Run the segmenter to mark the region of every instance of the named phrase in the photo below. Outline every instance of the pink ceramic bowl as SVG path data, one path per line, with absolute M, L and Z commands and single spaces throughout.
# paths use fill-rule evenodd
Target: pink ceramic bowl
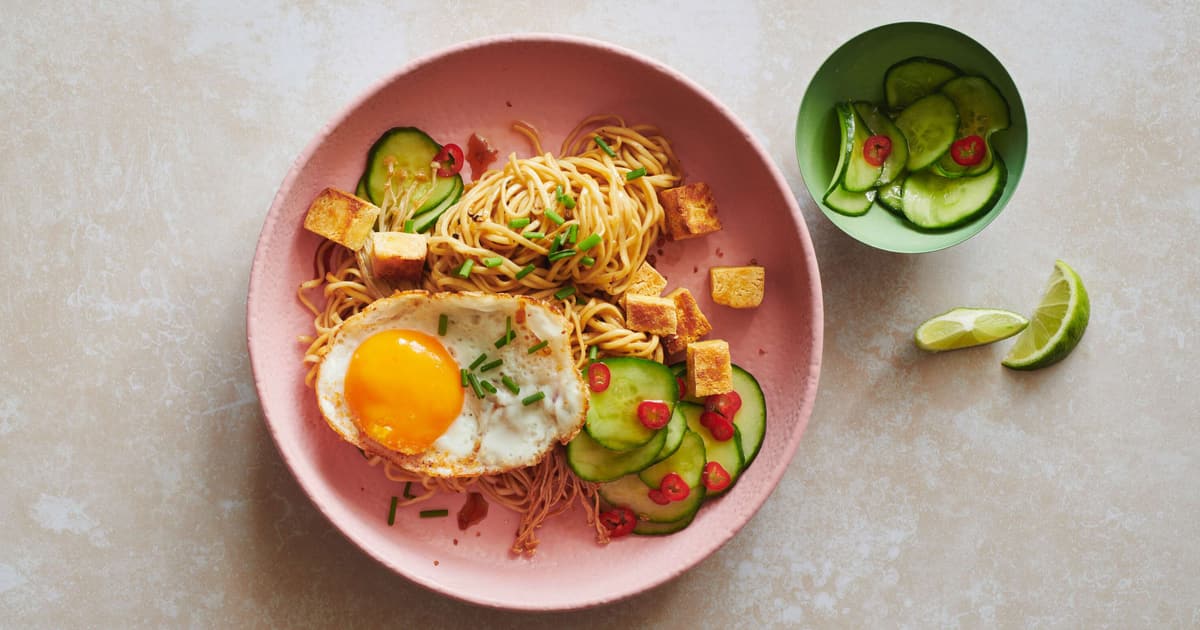
M 268 425 L 285 461 L 316 505 L 347 537 L 373 557 L 410 580 L 451 597 L 492 607 L 531 610 L 556 610 L 592 606 L 635 594 L 679 575 L 719 548 L 753 516 L 780 480 L 804 430 L 816 394 L 822 345 L 822 304 L 817 262 L 801 213 L 780 172 L 742 124 L 702 88 L 671 69 L 626 50 L 590 40 L 550 35 L 522 35 L 473 41 L 415 61 L 355 100 L 316 136 L 289 171 L 266 217 L 253 263 L 247 305 L 248 343 L 255 381 Z M 502 153 L 530 154 L 529 146 L 509 126 L 518 117 L 540 128 L 545 146 L 553 149 L 580 119 L 597 112 L 618 112 L 629 121 L 658 124 L 673 142 L 689 181 L 708 181 L 718 202 L 725 230 L 707 237 L 665 245 L 656 258 L 671 287 L 689 287 L 716 329 L 710 337 L 728 339 L 736 362 L 758 376 L 768 402 L 768 430 L 758 459 L 727 495 L 706 505 L 689 528 L 667 537 L 628 537 L 601 548 L 579 509 L 554 518 L 540 530 L 541 545 L 534 558 L 513 557 L 509 550 L 517 516 L 495 505 L 485 521 L 464 534 L 453 519 L 418 519 L 417 510 L 443 506 L 454 514 L 463 499 L 449 495 L 414 509 L 400 509 L 392 527 L 385 521 L 391 497 L 403 492 L 327 428 L 304 381 L 303 348 L 296 336 L 312 331 L 312 318 L 296 299 L 296 285 L 311 277 L 318 238 L 301 228 L 307 205 L 327 185 L 353 190 L 371 143 L 389 126 L 419 126 L 441 141 L 464 143 L 473 131 L 489 137 Z M 714 305 L 708 298 L 708 267 L 747 264 L 753 260 L 767 268 L 766 298 L 759 309 L 738 311 Z

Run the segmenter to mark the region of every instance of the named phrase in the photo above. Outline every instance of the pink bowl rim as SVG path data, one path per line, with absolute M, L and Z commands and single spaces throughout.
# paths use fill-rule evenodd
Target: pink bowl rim
M 706 101 L 738 131 L 765 161 L 771 177 L 781 191 L 787 191 L 784 200 L 802 238 L 803 255 L 813 291 L 808 297 L 812 305 L 812 357 L 799 408 L 799 421 L 791 433 L 783 450 L 785 463 L 770 471 L 766 483 L 768 491 L 751 501 L 752 508 L 738 525 L 713 538 L 707 549 L 661 573 L 647 574 L 624 590 L 583 598 L 570 605 L 542 605 L 535 601 L 502 601 L 477 594 L 464 594 L 441 589 L 437 583 L 394 562 L 345 529 L 335 518 L 327 505 L 314 494 L 305 478 L 297 473 L 296 454 L 284 449 L 277 425 L 260 399 L 263 415 L 277 450 L 303 491 L 332 525 L 356 546 L 388 569 L 431 591 L 466 603 L 504 610 L 543 612 L 586 609 L 618 601 L 659 586 L 690 570 L 725 544 L 758 512 L 780 482 L 794 456 L 812 413 L 819 381 L 823 352 L 823 293 L 815 250 L 803 215 L 795 196 L 779 168 L 745 125 L 709 91 L 673 68 L 630 49 L 603 41 L 577 36 L 552 33 L 523 33 L 490 36 L 468 40 L 419 56 L 378 80 L 352 100 L 328 121 L 293 161 L 272 201 L 257 242 L 249 279 L 246 310 L 247 346 L 256 393 L 260 391 L 260 383 L 266 378 L 255 355 L 254 333 L 258 327 L 253 318 L 260 283 L 267 281 L 261 271 L 265 254 L 261 246 L 264 239 L 273 232 L 283 212 L 284 201 L 303 167 L 334 130 L 352 116 L 364 103 L 392 83 L 424 66 L 462 52 L 504 44 L 568 44 L 622 57 L 666 75 Z

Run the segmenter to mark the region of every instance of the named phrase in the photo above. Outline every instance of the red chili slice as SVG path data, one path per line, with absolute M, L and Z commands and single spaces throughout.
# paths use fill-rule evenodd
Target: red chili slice
M 740 408 L 742 404 L 740 396 L 735 390 L 731 392 L 711 395 L 705 399 L 705 410 L 719 414 L 731 420 Z
M 639 420 L 645 427 L 655 430 L 660 429 L 667 425 L 670 419 L 670 409 L 667 404 L 661 401 L 644 401 L 639 404 L 637 411 Z
M 618 507 L 610 510 L 599 513 L 599 518 L 601 523 L 608 531 L 610 537 L 616 538 L 631 534 L 636 524 L 636 515 L 629 507 Z
M 731 477 L 728 471 L 717 461 L 707 462 L 703 470 L 702 476 L 703 482 L 707 490 L 717 492 L 723 490 L 729 486 L 731 482 Z
M 727 441 L 734 436 L 734 426 L 732 421 L 719 414 L 711 412 L 704 412 L 701 416 L 701 421 L 702 425 L 708 428 L 714 439 L 721 441 Z
M 439 177 L 450 177 L 459 173 L 462 169 L 465 162 L 463 149 L 455 144 L 447 144 L 442 147 L 440 152 L 434 157 L 434 161 L 441 165 L 436 172 Z
M 661 489 L 650 489 L 648 492 L 648 497 L 655 503 L 661 505 L 668 505 L 671 501 Z
M 679 398 L 682 399 L 686 397 L 687 393 L 686 380 L 682 376 L 676 377 L 679 394 Z
M 863 155 L 868 164 L 875 166 L 881 166 L 892 151 L 892 144 L 889 137 L 882 135 L 875 135 L 868 138 L 864 144 L 863 151 Z
M 690 493 L 690 489 L 679 474 L 672 472 L 664 476 L 661 481 L 659 491 L 670 501 L 680 501 L 686 499 Z
M 599 393 L 606 391 L 611 383 L 611 372 L 607 365 L 603 363 L 591 363 L 588 368 L 588 379 L 589 387 L 592 392 Z
M 955 141 L 952 145 L 951 150 L 951 156 L 954 162 L 962 166 L 973 166 L 981 163 L 986 155 L 987 149 L 984 139 L 978 135 L 970 135 Z

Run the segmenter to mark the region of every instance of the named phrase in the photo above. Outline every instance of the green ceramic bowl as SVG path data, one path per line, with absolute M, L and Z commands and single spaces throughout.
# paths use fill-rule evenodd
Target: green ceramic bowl
M 816 72 L 805 93 L 799 109 L 795 139 L 799 166 L 807 189 L 827 217 L 842 230 L 859 241 L 882 250 L 904 253 L 920 253 L 940 250 L 960 243 L 980 232 L 999 215 L 1013 194 L 1022 175 L 1027 151 L 1027 128 L 1025 112 L 1019 92 L 1003 65 L 984 47 L 968 36 L 947 27 L 929 23 L 905 22 L 881 26 L 858 35 L 837 49 Z M 834 109 L 835 103 L 851 99 L 883 102 L 883 80 L 886 70 L 895 63 L 912 56 L 940 58 L 956 65 L 966 73 L 982 75 L 996 85 L 1010 106 L 1011 127 L 991 136 L 991 144 L 1009 168 L 1006 187 L 1001 198 L 991 210 L 974 221 L 953 229 L 938 231 L 921 230 L 876 204 L 864 216 L 852 217 L 839 214 L 820 203 L 836 168 L 839 147 L 838 130 Z

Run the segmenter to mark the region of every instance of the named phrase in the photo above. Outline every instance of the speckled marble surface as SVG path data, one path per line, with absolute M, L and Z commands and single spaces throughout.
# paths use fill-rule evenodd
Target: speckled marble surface
M 0 31 L 0 181 L 4 350 L 0 384 L 0 627 L 126 626 L 689 627 L 714 625 L 808 627 L 1200 627 L 1200 394 L 1198 390 L 1200 183 L 1194 164 L 1200 84 L 1193 80 L 1200 12 L 1193 2 L 1142 2 L 1050 7 L 1043 3 L 813 3 L 591 4 L 273 4 L 233 2 L 184 5 L 21 3 L 7 7 Z M 783 170 L 799 198 L 820 259 L 827 312 L 822 384 L 809 429 L 783 482 L 761 512 L 730 543 L 681 579 L 618 604 L 581 612 L 530 616 L 478 608 L 427 592 L 391 574 L 344 540 L 312 506 L 281 462 L 261 418 L 245 352 L 244 307 L 249 265 L 266 208 L 295 155 L 347 101 L 413 56 L 481 35 L 532 30 L 601 37 L 670 64 L 710 90 L 746 122 Z M 838 44 L 870 26 L 909 19 L 941 22 L 981 39 L 1006 65 L 1025 98 L 1032 147 L 1023 181 L 1008 210 L 980 236 L 954 249 L 921 256 L 890 255 L 861 246 L 830 225 L 804 192 L 791 147 L 795 111 L 809 76 Z M 911 329 L 925 317 L 965 302 L 1031 310 L 1057 257 L 1070 261 L 1088 283 L 1094 311 L 1085 341 L 1065 363 L 1035 374 L 1013 374 L 999 366 L 1002 346 L 928 357 L 909 344 Z

